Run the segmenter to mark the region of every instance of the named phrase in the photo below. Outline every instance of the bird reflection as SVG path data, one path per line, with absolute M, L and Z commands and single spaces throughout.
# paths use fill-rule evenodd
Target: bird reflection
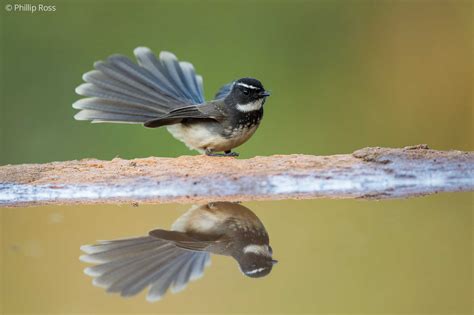
M 189 281 L 200 278 L 203 274 L 204 270 L 210 263 L 210 254 L 230 256 L 236 260 L 243 274 L 254 278 L 268 275 L 277 261 L 272 259 L 272 251 L 266 229 L 257 216 L 249 209 L 237 203 L 225 202 L 215 202 L 200 206 L 194 206 L 175 221 L 170 230 L 157 229 L 149 232 L 147 236 L 107 241 L 100 241 L 96 244 L 82 246 L 81 250 L 87 254 L 80 256 L 81 261 L 97 264 L 83 270 L 88 275 L 94 277 L 93 284 L 105 288 L 109 292 L 118 293 L 122 296 L 134 296 L 149 286 L 147 300 L 151 302 L 160 300 L 169 289 L 175 293 L 185 288 Z

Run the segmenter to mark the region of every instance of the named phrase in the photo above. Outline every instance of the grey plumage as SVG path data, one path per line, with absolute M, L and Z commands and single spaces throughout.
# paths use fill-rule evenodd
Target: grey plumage
M 156 114 L 152 114 L 151 111 L 158 113 L 158 110 L 149 105 L 143 104 L 136 104 L 132 107 L 128 106 L 128 104 L 123 102 L 92 97 L 90 98 L 86 98 L 79 100 L 73 104 L 73 107 L 77 109 L 84 109 L 101 111 L 109 113 L 131 115 L 135 115 L 147 117 L 154 118 Z
M 210 261 L 210 254 L 215 254 L 233 257 L 237 261 L 242 272 L 248 277 L 260 277 L 268 275 L 276 261 L 272 259 L 272 250 L 269 244 L 269 238 L 264 226 L 257 216 L 247 208 L 239 204 L 227 202 L 214 202 L 206 205 L 194 206 L 176 220 L 173 224 L 171 230 L 153 229 L 147 236 L 109 241 L 99 241 L 94 245 L 85 245 L 80 248 L 86 254 L 79 257 L 83 261 L 97 265 L 85 268 L 84 272 L 94 278 L 93 284 L 104 288 L 109 292 L 118 293 L 122 296 L 134 296 L 149 286 L 147 301 L 159 301 L 168 290 L 175 293 L 184 289 L 190 281 L 200 278 Z
M 234 83 L 234 81 L 230 82 L 231 83 L 226 84 L 219 89 L 214 98 L 217 100 L 218 99 L 222 99 L 226 97 L 231 91 Z
M 145 288 L 150 287 L 147 299 L 151 301 L 159 300 L 170 287 L 175 292 L 184 288 L 189 281 L 196 279 L 202 275 L 206 263 L 209 259 L 209 254 L 205 252 L 195 252 L 182 249 L 168 242 L 150 236 L 127 239 L 108 241 L 100 241 L 95 245 L 85 245 L 80 248 L 87 254 L 80 257 L 82 261 L 99 264 L 94 266 L 86 268 L 84 272 L 88 275 L 94 277 L 93 284 L 100 287 L 106 288 L 108 292 L 116 292 L 123 296 L 132 296 L 137 294 Z
M 94 63 L 95 70 L 83 74 L 84 83 L 76 88 L 76 93 L 86 97 L 73 103 L 73 108 L 80 110 L 74 117 L 78 120 L 87 120 L 97 123 L 107 122 L 141 124 L 149 128 L 165 127 L 177 139 L 181 141 L 189 148 L 210 155 L 238 156 L 231 150 L 247 141 L 257 129 L 263 116 L 263 105 L 269 94 L 258 80 L 248 77 L 239 79 L 223 86 L 217 93 L 214 100 L 206 102 L 204 97 L 202 76 L 198 75 L 191 63 L 179 60 L 172 53 L 163 51 L 156 58 L 151 50 L 145 47 L 139 47 L 134 50 L 137 63 L 122 55 L 112 55 L 104 61 L 98 61 Z M 225 154 L 215 153 L 221 151 Z
M 204 103 L 202 77 L 197 75 L 192 64 L 188 62 L 181 62 L 170 52 L 161 52 L 158 60 L 149 48 L 139 47 L 133 50 L 139 65 L 134 63 L 128 58 L 121 55 L 112 55 L 104 61 L 99 61 L 94 64 L 95 70 L 85 73 L 83 77 L 85 83 L 76 88 L 76 93 L 88 97 L 74 103 L 73 108 L 82 110 L 74 116 L 78 120 L 90 120 L 94 122 L 114 122 L 141 123 L 158 118 L 175 109 L 185 106 Z
M 81 260 L 93 263 L 106 263 L 114 260 L 118 258 L 126 258 L 127 256 L 134 256 L 139 253 L 165 245 L 167 244 L 161 241 L 148 237 L 141 237 L 139 238 L 134 238 L 129 240 L 107 241 L 101 241 L 95 245 L 86 245 L 81 247 L 81 250 L 88 254 L 81 256 Z
M 170 288 L 173 293 L 176 293 L 184 289 L 189 281 L 192 280 L 190 276 L 191 276 L 192 267 L 195 263 L 196 257 L 204 255 L 201 253 L 186 252 L 179 260 L 167 265 L 167 267 L 157 272 L 155 280 L 151 286 L 147 295 L 147 300 L 153 302 L 161 299 L 166 292 Z

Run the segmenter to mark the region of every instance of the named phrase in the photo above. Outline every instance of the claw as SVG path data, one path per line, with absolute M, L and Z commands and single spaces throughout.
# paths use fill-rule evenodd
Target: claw
M 239 155 L 239 153 L 235 152 L 233 152 L 229 150 L 230 151 L 226 151 L 224 152 L 225 156 L 238 157 Z
M 205 153 L 207 156 L 222 157 L 238 157 L 239 155 L 239 153 L 230 151 L 226 151 L 223 153 L 216 153 L 210 150 L 206 150 Z

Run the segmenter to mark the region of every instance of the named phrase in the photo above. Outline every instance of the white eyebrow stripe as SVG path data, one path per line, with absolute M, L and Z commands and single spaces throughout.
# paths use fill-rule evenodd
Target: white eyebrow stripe
M 237 82 L 237 85 L 252 89 L 256 89 L 257 90 L 261 88 L 257 87 L 243 83 L 239 82 L 238 84 Z

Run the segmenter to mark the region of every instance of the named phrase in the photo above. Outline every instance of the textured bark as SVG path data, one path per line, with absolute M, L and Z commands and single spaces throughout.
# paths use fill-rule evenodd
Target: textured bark
M 0 206 L 14 206 L 52 204 L 90 203 L 185 202 L 205 202 L 219 200 L 253 200 L 315 198 L 353 198 L 376 199 L 411 197 L 441 192 L 474 191 L 474 152 L 430 150 L 425 144 L 401 149 L 379 148 L 364 148 L 351 154 L 330 156 L 280 155 L 242 159 L 200 156 L 184 156 L 176 158 L 150 158 L 127 160 L 118 158 L 108 161 L 90 159 L 42 164 L 8 165 L 0 167 Z

